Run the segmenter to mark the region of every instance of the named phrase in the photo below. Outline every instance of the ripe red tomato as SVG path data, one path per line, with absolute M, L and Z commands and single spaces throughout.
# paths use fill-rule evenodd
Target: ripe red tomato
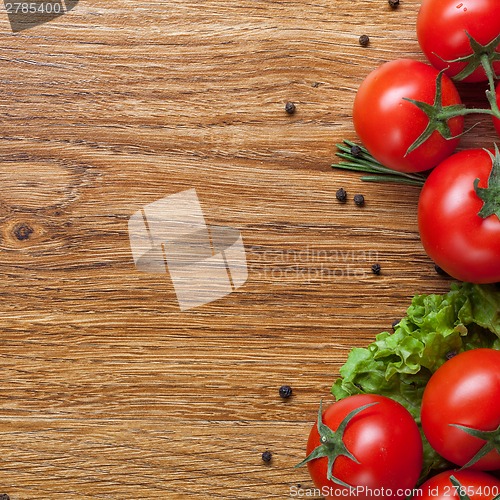
M 429 257 L 448 274 L 459 280 L 475 283 L 494 283 L 500 281 L 500 220 L 495 213 L 485 218 L 478 215 L 484 203 L 474 189 L 474 180 L 480 178 L 479 187 L 487 187 L 493 163 L 487 151 L 480 149 L 463 150 L 451 156 L 435 168 L 428 177 L 421 191 L 418 208 L 418 224 L 422 243 Z
M 463 352 L 448 360 L 431 376 L 424 391 L 421 408 L 421 422 L 424 433 L 432 447 L 444 458 L 460 466 L 466 465 L 487 442 L 471 435 L 455 425 L 459 425 L 482 431 L 496 431 L 500 425 L 500 350 L 481 348 Z M 498 440 L 487 454 L 470 467 L 474 469 L 487 470 L 500 469 L 500 457 Z
M 430 104 L 434 104 L 438 71 L 429 65 L 411 59 L 398 59 L 382 65 L 369 74 L 360 86 L 354 100 L 353 115 L 354 126 L 360 140 L 371 154 L 385 166 L 398 171 L 413 172 L 428 170 L 453 153 L 458 144 L 459 138 L 454 138 L 463 132 L 463 117 L 459 116 L 451 118 L 447 122 L 452 138 L 447 140 L 436 130 L 426 141 L 407 155 L 408 149 L 426 128 L 429 123 L 429 117 L 414 104 L 403 99 L 408 98 Z M 444 106 L 461 104 L 461 99 L 453 83 L 447 76 L 443 74 L 441 104 Z
M 496 0 L 423 0 L 420 9 L 417 19 L 417 37 L 422 50 L 433 66 L 439 69 L 450 68 L 445 71 L 451 77 L 455 76 L 466 66 L 466 62 L 447 63 L 451 61 L 472 54 L 470 42 L 466 32 L 482 45 L 492 42 L 500 33 L 500 2 Z M 474 82 L 487 80 L 484 70 L 480 66 L 462 81 Z M 493 67 L 496 73 L 500 73 L 500 61 L 495 61 Z M 500 44 L 494 50 L 500 53 Z
M 357 414 L 348 422 L 342 437 L 342 441 L 349 452 L 356 458 L 359 463 L 344 455 L 338 456 L 333 463 L 332 473 L 334 477 L 355 488 L 357 499 L 373 498 L 374 490 L 384 491 L 384 496 L 391 498 L 405 498 L 402 490 L 414 488 L 421 471 L 423 454 L 421 437 L 416 423 L 408 411 L 399 403 L 389 398 L 380 395 L 362 394 L 347 397 L 329 406 L 322 416 L 322 423 L 333 431 L 337 430 L 342 421 L 350 412 L 370 403 L 375 403 Z M 349 493 L 347 488 L 327 478 L 328 461 L 326 457 L 312 459 L 307 463 L 312 480 L 326 498 L 336 498 L 335 491 L 345 490 Z M 316 423 L 311 430 L 307 445 L 307 455 L 323 444 Z
M 469 470 L 462 470 L 458 471 L 445 471 L 431 478 L 422 485 L 414 497 L 423 500 L 448 500 L 451 498 L 459 498 L 459 493 L 463 493 L 471 499 L 479 499 L 490 500 L 500 493 L 500 480 L 484 472 Z M 459 483 L 453 484 L 450 478 L 452 475 Z

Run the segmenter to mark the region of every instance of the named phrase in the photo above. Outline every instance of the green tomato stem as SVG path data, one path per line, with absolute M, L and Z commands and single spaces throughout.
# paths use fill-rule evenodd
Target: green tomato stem
M 497 103 L 496 99 L 495 88 L 495 83 L 496 75 L 491 64 L 490 59 L 487 54 L 481 54 L 481 63 L 485 72 L 487 76 L 489 85 L 489 89 L 485 92 L 492 111 L 493 116 L 500 119 L 500 110 Z
M 469 427 L 457 424 L 450 424 L 450 425 L 459 429 L 474 437 L 476 437 L 485 441 L 484 445 L 479 450 L 461 469 L 462 470 L 472 466 L 491 451 L 495 450 L 500 451 L 500 425 L 495 430 L 489 431 L 482 431 Z

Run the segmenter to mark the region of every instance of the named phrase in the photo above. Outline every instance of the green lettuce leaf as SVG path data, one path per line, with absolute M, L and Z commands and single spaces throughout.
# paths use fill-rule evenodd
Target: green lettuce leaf
M 500 291 L 497 285 L 477 285 L 463 283 L 452 285 L 450 292 L 443 294 L 419 295 L 414 297 L 406 315 L 395 328 L 394 333 L 384 332 L 377 335 L 374 342 L 366 348 L 353 348 L 349 354 L 346 363 L 340 368 L 340 376 L 332 386 L 331 392 L 338 400 L 353 394 L 368 393 L 381 394 L 395 399 L 408 409 L 420 427 L 420 409 L 423 392 L 429 378 L 447 359 L 465 350 L 482 347 L 500 349 Z M 425 478 L 431 470 L 438 471 L 451 466 L 433 450 L 422 433 L 424 445 L 424 462 L 421 479 Z

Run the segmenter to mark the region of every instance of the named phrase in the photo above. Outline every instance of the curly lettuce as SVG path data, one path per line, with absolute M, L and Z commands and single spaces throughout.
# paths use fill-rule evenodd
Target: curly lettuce
M 423 392 L 429 378 L 447 359 L 463 351 L 481 347 L 500 349 L 500 290 L 498 285 L 477 285 L 462 283 L 453 285 L 447 294 L 418 295 L 414 297 L 405 317 L 396 326 L 393 333 L 383 332 L 377 335 L 374 342 L 366 348 L 353 348 L 349 354 L 346 363 L 340 368 L 340 376 L 332 386 L 331 392 L 338 400 L 353 394 L 368 393 L 381 394 L 395 399 L 408 409 L 420 427 L 420 409 Z M 422 432 L 424 447 L 424 461 L 422 479 L 432 470 L 437 471 L 450 466 L 431 447 Z

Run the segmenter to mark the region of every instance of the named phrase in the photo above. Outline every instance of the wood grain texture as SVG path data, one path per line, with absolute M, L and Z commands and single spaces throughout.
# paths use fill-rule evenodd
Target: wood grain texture
M 290 486 L 312 487 L 306 470 L 292 468 L 304 456 L 305 440 L 320 400 L 330 401 L 329 389 L 352 346 L 365 345 L 403 314 L 413 294 L 446 291 L 450 282 L 436 275 L 420 244 L 415 219 L 418 188 L 363 184 L 358 176 L 331 171 L 336 141 L 355 137 L 350 117 L 355 90 L 367 73 L 383 62 L 401 56 L 420 58 L 414 27 L 419 1 L 403 0 L 399 9 L 392 11 L 384 0 L 282 0 L 171 0 L 167 2 L 108 0 L 101 2 L 81 1 L 70 13 L 31 29 L 13 34 L 5 14 L 0 14 L 0 298 L 0 360 L 3 368 L 0 389 L 0 490 L 12 499 L 147 498 L 289 499 Z M 208 223 L 240 229 L 246 247 L 249 280 L 233 295 L 181 313 L 168 277 L 135 270 L 127 233 L 128 218 L 138 209 L 162 197 L 195 187 Z M 486 121 L 462 140 L 462 147 L 490 145 L 495 135 Z M 367 202 L 364 208 L 336 204 L 334 193 L 342 185 L 349 193 L 364 192 Z M 289 401 L 279 399 L 278 387 L 290 383 L 295 393 Z M 462 87 L 467 101 L 481 101 L 481 91 Z M 294 101 L 298 111 L 292 117 L 283 110 L 286 101 Z M 366 49 L 357 44 L 361 33 L 371 36 Z M 265 449 L 274 453 L 268 466 L 260 458 Z M 382 265 L 380 277 L 370 273 L 374 261 Z

